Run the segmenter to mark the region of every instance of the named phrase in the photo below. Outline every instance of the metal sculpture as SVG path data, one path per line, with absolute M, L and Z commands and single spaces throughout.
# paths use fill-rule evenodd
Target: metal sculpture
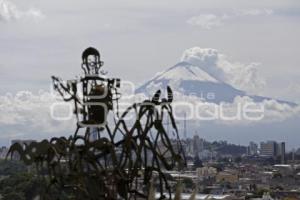
M 59 77 L 52 76 L 53 84 L 54 88 L 62 97 L 66 101 L 74 101 L 74 112 L 77 118 L 77 129 L 75 133 L 76 135 L 80 128 L 84 128 L 88 127 L 88 132 L 92 128 L 96 129 L 99 133 L 103 128 L 107 120 L 106 120 L 108 112 L 112 110 L 113 106 L 113 101 L 117 101 L 121 95 L 116 91 L 120 86 L 120 79 L 111 79 L 105 78 L 98 72 L 103 65 L 103 61 L 100 60 L 100 54 L 95 48 L 89 47 L 83 52 L 82 57 L 82 68 L 84 72 L 84 76 L 77 80 L 68 80 L 65 84 Z M 81 98 L 78 96 L 81 95 Z
M 90 47 L 82 53 L 82 68 L 85 75 L 78 80 L 70 80 L 65 83 L 56 77 L 52 77 L 54 88 L 62 97 L 66 101 L 74 101 L 74 112 L 77 118 L 77 127 L 75 133 L 68 138 L 62 137 L 32 143 L 24 148 L 17 144 L 12 145 L 8 154 L 18 153 L 22 161 L 29 165 L 35 164 L 39 172 L 47 168 L 46 178 L 49 183 L 43 194 L 39 194 L 41 199 L 53 199 L 50 192 L 57 189 L 69 199 L 86 199 L 90 200 L 107 199 L 147 199 L 150 191 L 150 185 L 156 185 L 160 194 L 159 199 L 171 198 L 172 189 L 164 171 L 183 166 L 185 161 L 171 105 L 173 98 L 171 87 L 167 88 L 168 97 L 161 99 L 161 90 L 157 91 L 151 100 L 146 100 L 140 103 L 135 103 L 124 111 L 113 123 L 112 129 L 107 119 L 108 112 L 114 112 L 113 107 L 115 100 L 117 102 L 120 97 L 118 90 L 120 86 L 120 79 L 107 79 L 99 71 L 103 63 L 100 59 L 100 53 L 95 49 Z M 170 119 L 173 129 L 171 138 L 163 125 L 166 118 Z M 130 126 L 125 119 L 131 112 L 135 113 L 136 118 Z M 98 137 L 94 140 L 90 140 L 90 134 L 96 132 Z M 83 135 L 78 134 L 81 128 L 86 129 Z M 55 199 L 63 199 L 61 196 Z

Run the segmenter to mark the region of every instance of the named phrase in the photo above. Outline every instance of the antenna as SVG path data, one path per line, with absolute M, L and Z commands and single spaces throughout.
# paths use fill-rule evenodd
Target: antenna
M 186 112 L 184 112 L 184 138 L 187 139 L 187 133 L 186 120 Z

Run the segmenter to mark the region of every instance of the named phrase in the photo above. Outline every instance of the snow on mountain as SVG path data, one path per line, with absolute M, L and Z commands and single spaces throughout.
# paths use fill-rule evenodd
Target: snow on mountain
M 181 62 L 167 70 L 162 74 L 161 74 L 156 78 L 161 79 L 171 79 L 175 81 L 176 80 L 182 80 L 184 77 L 184 80 L 188 80 L 203 81 L 213 82 L 217 83 L 220 81 L 218 81 L 207 73 L 199 68 L 199 67 L 188 64 L 190 63 L 185 62 Z
M 201 98 L 205 100 L 206 99 L 215 103 L 219 103 L 223 101 L 228 102 L 232 102 L 236 96 L 244 96 L 245 92 L 234 88 L 228 84 L 223 82 L 219 81 L 197 66 L 192 65 L 186 62 L 181 62 L 179 63 L 156 76 L 149 81 L 144 84 L 136 90 L 136 93 L 143 93 L 147 95 L 153 94 L 156 90 L 161 89 L 165 89 L 168 85 L 172 88 L 174 92 L 187 96 L 193 95 Z
M 250 97 L 253 101 L 257 102 L 261 102 L 265 100 L 272 100 L 272 98 L 254 95 L 250 95 L 245 91 L 238 89 L 227 82 L 221 79 L 220 76 L 216 76 L 217 72 L 213 73 L 212 74 L 212 70 L 208 70 L 209 68 L 208 64 L 213 64 L 211 61 L 205 62 L 202 57 L 202 63 L 198 64 L 195 64 L 196 62 L 189 63 L 184 61 L 179 63 L 172 67 L 158 74 L 138 88 L 136 89 L 135 93 L 142 93 L 148 96 L 153 95 L 155 91 L 159 89 L 164 90 L 169 85 L 173 90 L 175 94 L 186 96 L 194 96 L 199 98 L 204 101 L 218 104 L 222 102 L 233 103 L 236 97 Z M 280 103 L 285 103 L 291 105 L 296 105 L 290 102 L 277 100 Z M 203 67 L 203 63 L 205 63 L 205 67 Z M 244 77 L 249 79 L 249 76 Z

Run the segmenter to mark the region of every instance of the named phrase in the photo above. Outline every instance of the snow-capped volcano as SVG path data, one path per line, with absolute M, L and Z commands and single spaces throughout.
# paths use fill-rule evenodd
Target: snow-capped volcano
M 156 90 L 161 89 L 165 89 L 168 85 L 177 93 L 182 94 L 186 96 L 192 95 L 218 103 L 222 101 L 228 102 L 232 102 L 236 96 L 244 96 L 245 92 L 238 90 L 227 84 L 216 79 L 200 68 L 196 66 L 190 64 L 186 62 L 181 62 L 159 74 L 144 84 L 136 90 L 136 93 L 143 93 L 147 95 L 153 94 Z
M 249 86 L 253 88 L 258 87 L 257 81 L 260 85 L 262 81 L 258 77 L 255 70 L 252 65 L 245 66 L 241 66 L 241 64 L 233 64 L 224 59 L 224 55 L 219 55 L 217 51 L 212 49 L 203 49 L 196 47 L 185 51 L 181 61 L 177 64 L 158 74 L 135 90 L 136 93 L 143 93 L 150 97 L 156 90 L 160 89 L 164 90 L 169 84 L 174 92 L 186 96 L 197 96 L 205 101 L 214 103 L 227 102 L 232 103 L 237 96 L 248 96 L 256 102 L 259 102 L 265 100 L 271 100 L 271 98 L 254 95 L 250 95 L 244 90 L 236 87 L 235 85 L 247 88 Z M 286 103 L 292 105 L 293 103 L 282 101 L 277 102 Z
M 169 79 L 174 81 L 178 81 L 183 79 L 188 80 L 202 81 L 211 82 L 216 82 L 214 83 L 220 82 L 214 78 L 197 66 L 192 65 L 186 62 L 181 62 L 170 68 L 164 72 L 158 75 L 157 79 Z

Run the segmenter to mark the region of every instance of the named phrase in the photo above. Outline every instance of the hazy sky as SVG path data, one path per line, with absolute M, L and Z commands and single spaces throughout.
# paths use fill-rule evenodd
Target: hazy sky
M 48 90 L 51 84 L 50 75 L 60 75 L 63 79 L 71 78 L 81 73 L 81 53 L 87 46 L 93 46 L 99 49 L 105 64 L 103 69 L 109 71 L 109 75 L 133 81 L 138 85 L 149 79 L 157 73 L 177 63 L 186 49 L 197 46 L 203 48 L 213 48 L 225 55 L 233 62 L 238 62 L 242 64 L 257 63 L 259 73 L 266 81 L 265 89 L 261 92 L 265 95 L 293 101 L 300 102 L 300 57 L 299 53 L 300 35 L 300 0 L 193 0 L 155 0 L 151 1 L 137 0 L 87 0 L 83 1 L 75 0 L 54 0 L 50 1 L 28 0 L 0 0 L 0 85 L 0 95 L 4 95 L 8 92 L 15 93 L 19 91 L 27 90 L 36 93 L 40 89 Z
M 132 80 L 139 84 L 153 76 L 156 72 L 161 71 L 177 63 L 185 49 L 196 46 L 203 48 L 214 48 L 226 55 L 233 61 L 244 63 L 256 62 L 260 64 L 258 71 L 267 81 L 265 93 L 273 96 L 284 95 L 292 89 L 299 88 L 297 94 L 289 94 L 288 99 L 300 97 L 300 69 L 298 65 L 300 61 L 298 46 L 300 42 L 300 2 L 296 0 L 261 0 L 257 1 L 209 0 L 205 1 L 199 0 L 176 1 L 172 0 L 154 1 L 128 0 L 116 1 L 108 0 L 103 1 L 95 0 L 77 1 L 73 0 L 47 1 L 30 0 L 26 1 L 16 0 L 0 0 L 0 24 L 1 28 L 0 41 L 1 93 L 22 90 L 35 90 L 48 87 L 50 74 L 59 74 L 63 77 L 68 78 L 80 73 L 80 56 L 83 49 L 89 46 L 96 46 L 101 52 L 106 65 L 104 69 L 109 71 L 110 75 Z

